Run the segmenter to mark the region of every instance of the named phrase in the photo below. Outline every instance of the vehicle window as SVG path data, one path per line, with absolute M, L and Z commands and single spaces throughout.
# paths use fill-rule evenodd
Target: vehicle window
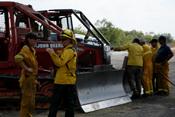
M 51 31 L 44 26 L 39 22 L 37 21 L 33 21 L 33 25 L 31 25 L 32 29 L 32 31 L 36 33 L 38 37 L 41 41 L 45 41 L 49 40 Z
M 91 27 L 88 23 L 89 22 L 83 21 L 83 23 L 75 16 L 73 14 L 72 18 L 73 20 L 73 24 L 75 36 L 77 40 L 77 41 L 85 43 L 92 45 L 99 45 L 99 42 L 89 30 L 89 28 L 92 32 L 93 31 Z M 79 15 L 80 19 L 82 17 L 78 14 L 76 15 Z
M 69 25 L 68 26 L 67 18 L 66 17 L 62 17 L 61 19 L 62 29 L 67 29 Z
M 5 26 L 5 14 L 3 9 L 0 9 L 0 32 L 5 32 L 6 27 Z
M 0 54 L 1 52 L 0 57 L 0 61 L 7 61 L 8 59 L 8 53 L 9 55 L 8 50 L 9 39 L 8 34 L 8 22 L 7 18 L 8 20 L 8 15 L 7 10 L 3 9 L 0 8 Z
M 24 36 L 27 32 L 31 31 L 35 33 L 36 33 L 37 36 L 39 40 L 43 41 L 47 41 L 48 40 L 50 35 L 50 31 L 44 26 L 39 22 L 33 18 L 29 17 L 17 10 L 16 10 L 14 14 L 15 14 L 14 17 L 17 29 L 18 36 L 25 38 L 24 37 Z M 42 16 L 35 14 L 36 15 L 42 20 L 44 20 Z M 22 36 L 19 35 L 24 35 Z
M 22 12 L 17 11 L 13 14 L 16 14 L 14 15 L 16 26 L 16 27 L 21 28 L 29 28 L 29 26 L 28 17 L 21 13 Z

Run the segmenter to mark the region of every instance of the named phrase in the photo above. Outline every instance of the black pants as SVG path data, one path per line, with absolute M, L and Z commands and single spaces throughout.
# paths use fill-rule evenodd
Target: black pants
M 65 108 L 65 117 L 74 117 L 74 113 L 75 97 L 75 85 L 68 85 L 54 84 L 53 93 L 53 95 L 51 99 L 51 104 L 49 109 L 49 113 L 48 117 L 56 117 L 56 115 L 60 105 L 61 105 L 61 101 L 64 100 Z
M 143 68 L 138 66 L 127 66 L 127 74 L 130 87 L 133 92 L 133 95 L 140 95 L 141 93 L 141 82 L 143 74 Z
M 153 90 L 155 94 L 158 90 L 157 85 L 158 87 L 157 78 L 158 74 L 157 73 L 153 73 L 152 84 L 153 82 Z

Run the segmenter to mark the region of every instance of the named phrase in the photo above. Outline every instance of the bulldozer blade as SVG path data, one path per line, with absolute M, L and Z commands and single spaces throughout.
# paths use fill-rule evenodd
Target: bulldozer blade
M 124 70 L 118 70 L 114 69 L 112 70 L 104 71 L 92 72 L 88 73 L 84 73 L 78 74 L 77 85 L 76 84 L 77 89 L 77 93 L 78 99 L 80 106 L 84 112 L 89 112 L 114 106 L 124 104 L 130 102 L 131 102 L 130 96 L 126 94 L 123 85 L 123 78 Z

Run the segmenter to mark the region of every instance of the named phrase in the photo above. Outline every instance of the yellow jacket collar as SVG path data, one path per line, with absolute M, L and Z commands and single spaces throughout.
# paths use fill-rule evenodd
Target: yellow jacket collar
M 63 49 L 66 49 L 74 46 L 72 45 L 74 44 L 70 44 L 68 45 Z

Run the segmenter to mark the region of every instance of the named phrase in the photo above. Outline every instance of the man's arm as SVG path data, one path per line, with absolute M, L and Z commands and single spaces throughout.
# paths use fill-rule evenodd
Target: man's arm
M 169 61 L 174 55 L 170 48 L 169 48 L 168 52 L 169 51 L 167 56 L 165 60 L 166 61 L 161 62 L 164 63 L 165 63 Z
M 173 53 L 169 53 L 165 61 L 168 61 L 174 56 Z
M 117 51 L 121 51 L 128 50 L 129 46 L 129 44 L 119 47 L 114 48 L 111 50 Z
M 58 55 L 53 51 L 55 50 L 49 48 L 45 50 L 49 53 L 54 64 L 59 67 L 65 65 L 74 55 L 73 50 L 69 49 L 64 51 L 65 52 L 60 53 L 60 55 Z
M 115 51 L 123 51 L 119 48 L 121 47 L 117 47 L 112 49 Z
M 28 72 L 33 72 L 32 68 L 30 68 L 25 64 L 23 60 L 24 60 L 24 57 L 22 55 L 18 54 L 15 56 L 15 62 L 23 69 Z

